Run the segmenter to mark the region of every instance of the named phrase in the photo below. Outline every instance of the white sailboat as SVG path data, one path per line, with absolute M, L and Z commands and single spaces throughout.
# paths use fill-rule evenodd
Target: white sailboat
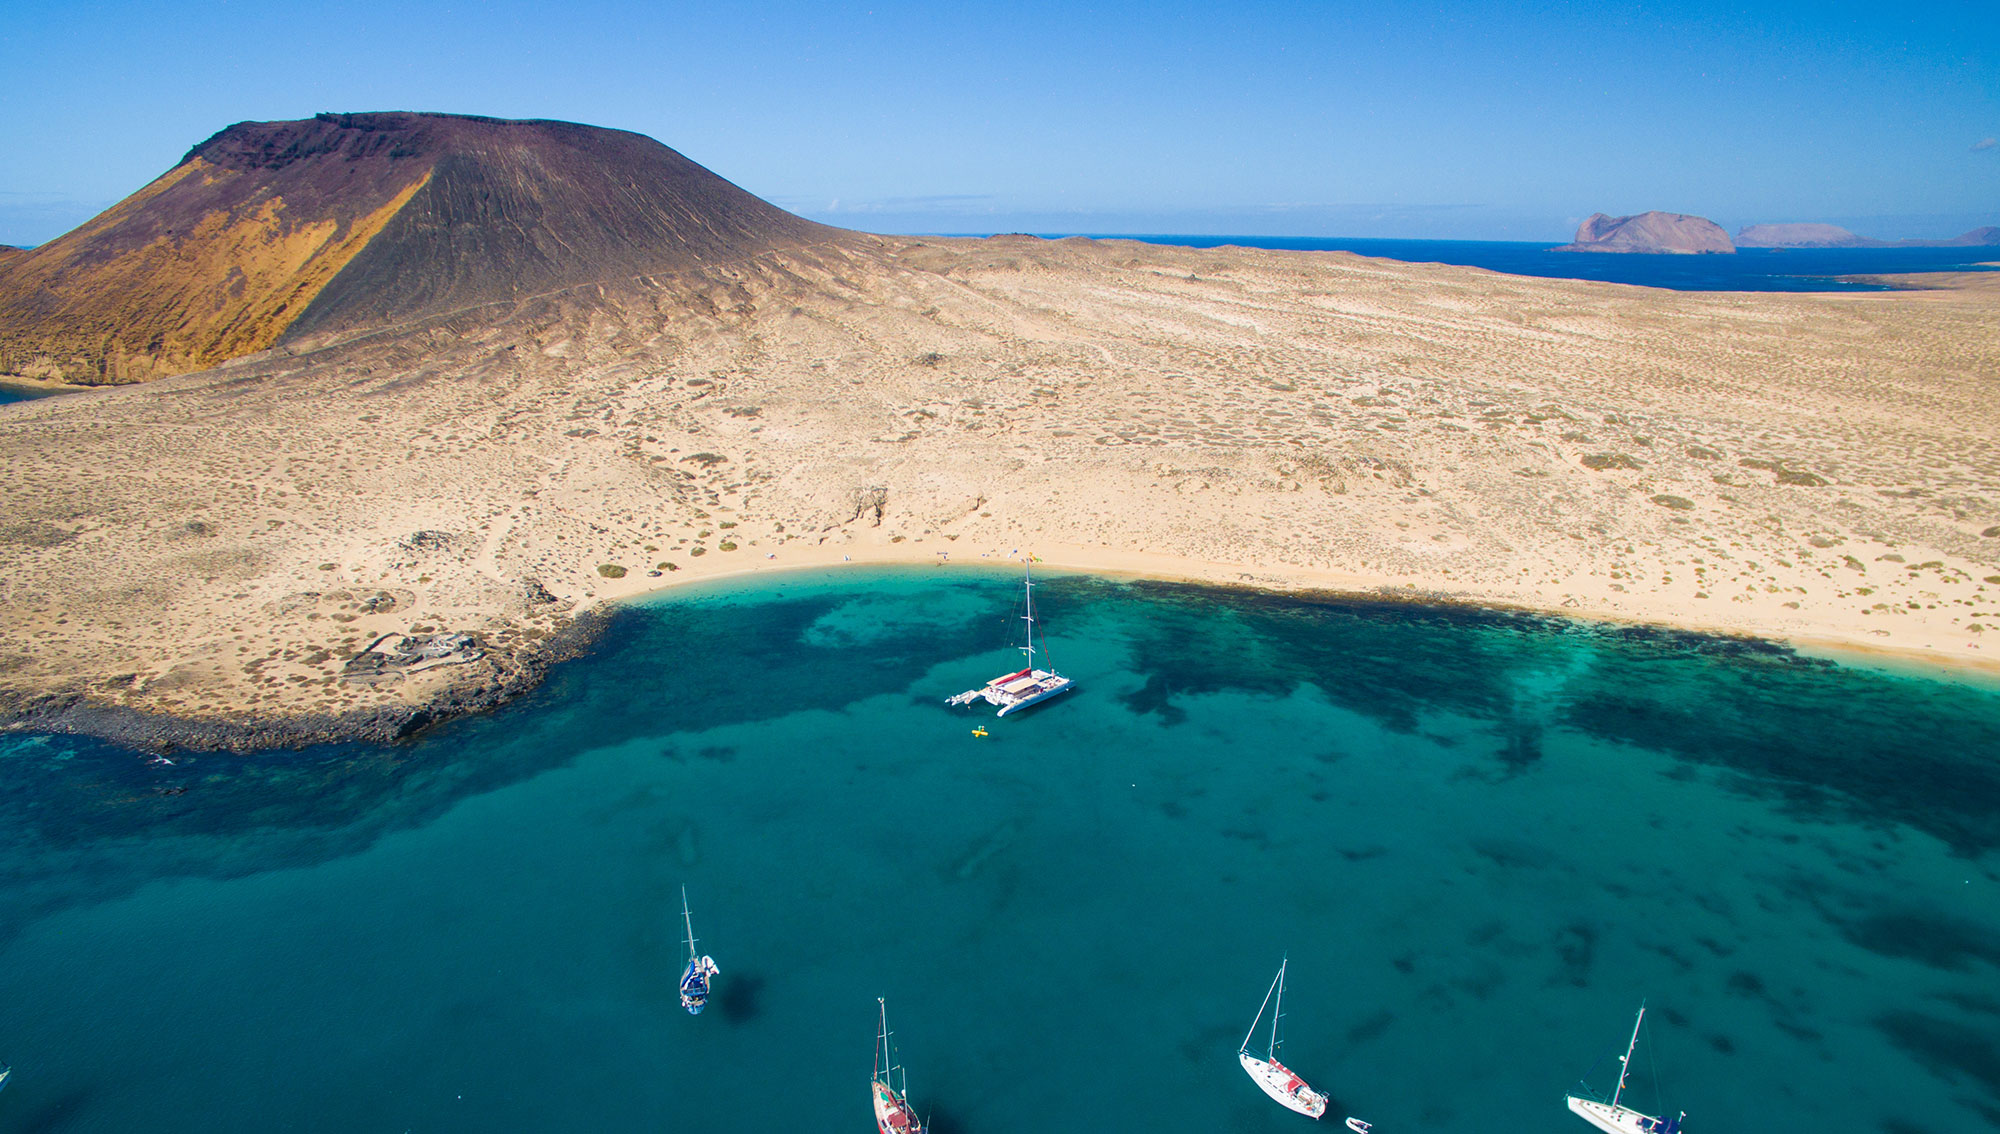
M 981 699 L 999 708 L 996 716 L 1003 717 L 1009 713 L 1049 699 L 1074 688 L 1074 681 L 1052 669 L 1040 669 L 1035 666 L 1035 621 L 1033 613 L 1031 568 L 1024 563 L 1024 620 L 1026 624 L 1025 668 L 993 678 L 982 686 L 948 698 L 947 704 L 960 707 Z M 1043 652 L 1047 653 L 1045 638 Z
M 686 892 L 683 885 L 683 909 L 689 958 L 680 983 L 680 998 L 682 1006 L 692 1015 L 699 1015 L 705 1007 L 710 991 L 710 979 L 719 973 L 719 969 L 711 957 L 699 954 L 692 930 Z
M 874 1071 L 872 1077 L 872 1098 L 879 1134 L 924 1134 L 924 1127 L 908 1102 L 906 1072 L 895 1059 L 891 1034 L 886 1025 L 886 1001 L 878 997 L 879 1022 Z
M 1685 1111 L 1672 1119 L 1650 1116 L 1620 1104 L 1630 1070 L 1630 1061 L 1635 1050 L 1646 1009 L 1643 1002 L 1637 1016 L 1627 1051 L 1620 1059 L 1621 1068 L 1617 1086 L 1609 1103 L 1589 1096 L 1566 1095 L 1568 1108 L 1593 1126 L 1607 1134 L 1679 1134 Z
M 1316 1119 L 1323 1117 L 1327 1106 L 1326 1096 L 1310 1087 L 1295 1073 L 1278 1061 L 1277 1051 L 1281 1045 L 1279 1037 L 1279 1022 L 1282 1016 L 1283 984 L 1288 963 L 1288 957 L 1281 967 L 1239 1051 L 1239 1061 L 1246 1072 L 1268 1096 L 1289 1109 Z M 1250 1043 L 1267 1007 L 1271 1007 L 1274 995 L 1276 1003 L 1266 1057 L 1261 1059 L 1251 1053 Z

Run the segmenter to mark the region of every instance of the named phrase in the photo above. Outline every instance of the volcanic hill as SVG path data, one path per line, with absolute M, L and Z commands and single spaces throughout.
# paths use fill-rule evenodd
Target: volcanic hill
M 650 138 L 622 131 L 561 122 L 390 112 L 322 115 L 303 121 L 238 123 L 193 148 L 173 169 L 75 231 L 23 254 L 0 258 L 0 372 L 88 384 L 118 384 L 201 369 L 313 333 L 354 331 L 595 283 L 709 267 L 765 252 L 836 238 L 838 233 L 770 205 Z

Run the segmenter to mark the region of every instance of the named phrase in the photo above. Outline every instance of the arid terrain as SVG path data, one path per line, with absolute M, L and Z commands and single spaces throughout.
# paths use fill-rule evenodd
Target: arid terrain
M 609 601 L 696 577 L 843 562 L 1005 563 L 1031 551 L 1054 566 L 1486 604 L 1868 649 L 2000 670 L 2000 287 L 1971 274 L 1940 290 L 1825 294 L 1688 294 L 1304 252 L 1175 249 L 1123 241 L 899 238 L 826 231 L 817 240 L 357 330 L 305 335 L 210 370 L 0 407 L 0 696 L 17 722 L 93 729 L 121 708 L 199 724 L 296 727 L 181 737 L 213 744 L 398 730 L 442 705 L 474 705 L 529 681 L 568 626 Z M 362 681 L 342 678 L 348 660 L 384 635 L 470 632 L 478 660 Z

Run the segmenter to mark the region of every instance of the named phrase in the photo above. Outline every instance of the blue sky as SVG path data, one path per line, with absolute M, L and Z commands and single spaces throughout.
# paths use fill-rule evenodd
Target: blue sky
M 1731 229 L 1756 221 L 1825 220 L 1881 237 L 1948 236 L 2000 215 L 2000 3 L 1757 4 L 1276 2 L 1270 3 L 742 4 L 376 0 L 163 3 L 8 0 L 0 23 L 0 244 L 49 240 L 168 169 L 192 145 L 236 120 L 300 118 L 322 110 L 412 109 L 573 120 L 645 132 L 764 197 L 818 220 L 881 231 L 1169 232 L 1553 240 L 1567 238 L 1581 216 L 1658 208 L 1710 216 Z

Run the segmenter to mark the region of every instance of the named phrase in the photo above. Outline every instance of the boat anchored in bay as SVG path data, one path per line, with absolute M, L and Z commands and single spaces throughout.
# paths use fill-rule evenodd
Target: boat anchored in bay
M 1630 1061 L 1636 1048 L 1646 1009 L 1643 1002 L 1636 1018 L 1627 1052 L 1620 1058 L 1620 1075 L 1612 1098 L 1607 1102 L 1591 1097 L 1575 1095 L 1566 1096 L 1568 1108 L 1596 1128 L 1609 1134 L 1679 1134 L 1685 1111 L 1673 1118 L 1653 1117 L 1620 1104 L 1630 1071 Z
M 719 973 L 719 969 L 711 957 L 699 954 L 693 933 L 686 892 L 683 885 L 683 910 L 689 959 L 680 982 L 680 998 L 682 1006 L 692 1015 L 699 1015 L 705 1007 L 710 993 L 711 978 Z
M 892 1037 L 886 1025 L 886 1001 L 878 996 L 879 1024 L 872 1084 L 872 1098 L 879 1134 L 924 1134 L 925 1128 L 908 1102 L 906 1071 L 895 1060 Z
M 1322 1119 L 1327 1107 L 1327 1096 L 1314 1090 L 1295 1073 L 1278 1061 L 1276 1053 L 1280 1046 L 1279 1023 L 1282 1016 L 1282 996 L 1288 957 L 1281 966 L 1239 1050 L 1239 1061 L 1246 1072 L 1268 1096 L 1287 1108 L 1315 1119 Z M 1251 1053 L 1250 1044 L 1267 1008 L 1271 1007 L 1274 995 L 1276 999 L 1266 1057 L 1260 1059 Z
M 994 678 L 982 686 L 948 698 L 947 704 L 956 707 L 982 700 L 998 707 L 997 717 L 1003 717 L 1012 712 L 1052 698 L 1073 688 L 1074 680 L 1052 669 L 1038 669 L 1035 665 L 1035 621 L 1033 612 L 1031 568 L 1024 563 L 1024 619 L 1026 626 L 1026 644 L 1021 648 L 1026 656 L 1026 667 Z M 1047 653 L 1045 635 L 1042 653 Z

